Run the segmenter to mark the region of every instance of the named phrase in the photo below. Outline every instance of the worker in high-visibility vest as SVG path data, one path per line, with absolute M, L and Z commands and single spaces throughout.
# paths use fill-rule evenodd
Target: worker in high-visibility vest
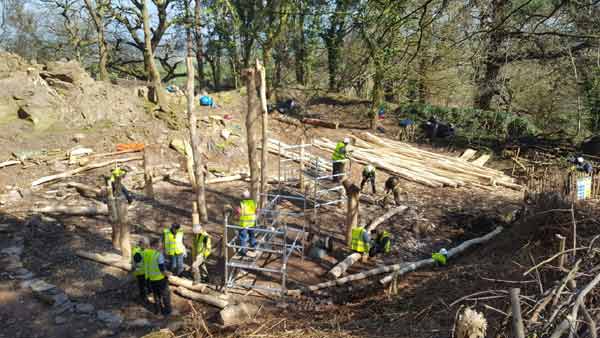
M 256 248 L 256 240 L 253 228 L 256 226 L 256 213 L 257 209 L 256 202 L 252 199 L 249 191 L 245 190 L 242 195 L 242 199 L 238 208 L 236 208 L 236 214 L 239 219 L 239 225 L 242 229 L 239 230 L 240 247 L 239 254 L 243 256 L 247 254 L 248 241 L 251 248 Z
M 371 247 L 370 246 L 369 257 L 373 257 L 379 254 L 384 254 L 386 255 L 390 253 L 391 249 L 391 234 L 387 231 L 382 229 L 372 230 L 372 235 L 374 236 Z
M 139 291 L 140 297 L 143 303 L 147 303 L 147 297 L 149 286 L 146 280 L 145 275 L 143 255 L 145 250 L 149 247 L 149 243 L 147 238 L 143 238 L 140 244 L 136 246 L 132 249 L 132 273 L 136 279 Z
M 183 241 L 184 233 L 179 223 L 173 223 L 170 228 L 166 228 L 163 230 L 164 252 L 170 264 L 169 270 L 178 276 L 183 272 L 184 267 L 183 265 L 184 257 L 188 255 Z
M 128 168 L 123 168 L 117 165 L 115 165 L 108 180 L 112 187 L 115 197 L 118 197 L 121 193 L 126 198 L 129 204 L 133 203 L 133 198 L 131 194 L 125 186 L 122 181 L 125 177 L 128 171 Z M 120 183 L 118 187 L 116 184 L 117 179 L 119 179 Z
M 193 259 L 192 268 L 194 283 L 198 283 L 202 281 L 208 282 L 208 271 L 206 265 L 206 261 L 211 253 L 211 236 L 204 230 L 200 224 L 195 224 L 192 228 L 194 235 L 192 255 Z
M 376 171 L 374 166 L 370 164 L 368 164 L 368 165 L 364 167 L 362 174 L 362 180 L 360 186 L 361 193 L 364 187 L 364 186 L 368 181 L 371 185 L 373 195 L 374 194 L 376 194 Z
M 337 143 L 335 149 L 332 154 L 332 178 L 333 182 L 340 182 L 345 172 L 345 164 L 349 154 L 348 147 L 350 141 L 350 137 L 345 137 L 343 140 Z
M 162 241 L 157 238 L 153 238 L 150 243 L 150 247 L 144 251 L 143 256 L 145 277 L 152 291 L 155 304 L 155 312 L 167 316 L 171 314 L 171 303 L 168 279 L 170 273 L 166 270 L 164 257 L 162 253 Z
M 432 259 L 439 265 L 445 265 L 447 264 L 448 256 L 448 251 L 444 248 L 443 248 L 438 252 L 436 252 L 432 254 Z
M 354 252 L 363 253 L 368 253 L 370 246 L 370 236 L 367 230 L 363 227 L 359 227 L 352 229 L 351 248 Z

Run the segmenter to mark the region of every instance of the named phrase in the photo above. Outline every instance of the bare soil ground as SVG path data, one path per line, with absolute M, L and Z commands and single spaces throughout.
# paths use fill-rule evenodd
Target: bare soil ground
M 96 309 L 114 311 L 122 316 L 126 324 L 140 318 L 148 319 L 150 326 L 108 329 L 93 316 L 70 314 L 66 324 L 55 325 L 55 316 L 26 289 L 19 287 L 20 281 L 0 266 L 0 305 L 0 320 L 6 323 L 0 337 L 130 337 L 171 325 L 174 330 L 189 317 L 191 309 L 188 301 L 176 295 L 172 296 L 177 314 L 167 321 L 137 303 L 135 285 L 124 272 L 78 258 L 73 252 L 80 249 L 92 251 L 111 250 L 109 223 L 105 217 L 44 217 L 41 222 L 32 222 L 32 208 L 39 203 L 81 201 L 79 194 L 66 191 L 59 181 L 32 190 L 29 185 L 33 179 L 68 169 L 61 159 L 50 158 L 37 164 L 29 161 L 26 169 L 16 166 L 0 169 L 0 195 L 17 187 L 25 198 L 0 206 L 0 224 L 10 224 L 9 230 L 1 235 L 0 248 L 11 246 L 11 236 L 23 236 L 25 249 L 22 260 L 24 267 L 63 290 L 73 301 L 93 304 Z M 251 294 L 252 300 L 264 304 L 254 324 L 235 329 L 222 329 L 212 323 L 216 309 L 200 304 L 194 305 L 206 320 L 210 331 L 217 336 L 310 336 L 431 337 L 448 336 L 457 307 L 448 304 L 474 290 L 507 286 L 482 279 L 517 279 L 518 264 L 510 262 L 512 253 L 517 255 L 530 238 L 529 233 L 513 228 L 492 245 L 469 253 L 446 267 L 416 272 L 403 279 L 400 294 L 389 298 L 381 287 L 361 282 L 350 289 L 344 288 L 324 296 L 283 300 L 271 295 Z M 394 235 L 393 249 L 389 256 L 353 266 L 350 273 L 379 265 L 422 259 L 442 247 L 451 247 L 466 239 L 482 235 L 495 227 L 497 210 L 503 206 L 519 204 L 521 196 L 517 192 L 501 189 L 491 192 L 485 190 L 444 188 L 435 190 L 407 181 L 402 187 L 409 211 L 382 225 Z M 0 160 L 7 160 L 15 150 L 60 149 L 64 152 L 77 144 L 93 148 L 96 153 L 114 151 L 115 144 L 131 142 L 157 143 L 167 147 L 170 139 L 186 135 L 182 130 L 169 130 L 162 121 L 149 116 L 130 125 L 99 125 L 83 130 L 51 130 L 41 133 L 29 130 L 27 124 L 15 124 L 0 133 Z M 201 129 L 213 145 L 207 159 L 209 168 L 228 173 L 244 171 L 247 164 L 242 118 L 243 100 L 235 91 L 216 95 L 220 109 L 200 109 L 202 116 L 215 115 L 226 118 L 225 126 L 208 122 L 202 124 Z M 156 201 L 137 199 L 130 208 L 130 216 L 135 234 L 158 237 L 163 228 L 173 222 L 183 223 L 185 232 L 191 232 L 191 188 L 160 181 L 155 185 Z M 335 262 L 347 254 L 343 246 L 345 210 L 343 206 L 329 208 L 320 218 L 321 229 L 336 239 L 334 256 L 324 260 L 292 258 L 289 264 L 289 289 L 326 281 L 325 275 Z M 247 183 L 234 182 L 208 186 L 207 197 L 210 223 L 206 225 L 213 238 L 214 247 L 221 244 L 223 210 L 226 204 L 235 204 Z M 306 139 L 323 136 L 336 140 L 352 131 L 311 128 L 307 130 L 272 121 L 271 136 L 288 143 L 299 143 L 303 134 Z M 87 172 L 69 180 L 100 186 L 108 167 Z M 141 196 L 141 162 L 132 162 L 133 172 L 124 183 Z M 360 223 L 367 224 L 384 212 L 379 206 L 361 205 Z M 183 157 L 170 149 L 165 160 L 185 178 Z M 220 283 L 222 276 L 216 256 L 209 264 L 213 283 Z M 322 100 L 314 102 L 314 111 L 335 110 L 337 106 Z M 235 134 L 226 142 L 218 136 L 224 127 Z M 359 181 L 361 167 L 353 166 L 352 181 Z M 381 172 L 377 179 L 380 194 L 387 175 Z M 77 132 L 85 135 L 79 142 L 72 141 Z M 330 154 L 314 150 L 316 154 L 329 158 Z M 275 164 L 278 159 L 270 154 L 270 163 Z M 268 281 L 269 276 L 260 276 L 259 280 Z M 277 174 L 272 164 L 271 175 Z

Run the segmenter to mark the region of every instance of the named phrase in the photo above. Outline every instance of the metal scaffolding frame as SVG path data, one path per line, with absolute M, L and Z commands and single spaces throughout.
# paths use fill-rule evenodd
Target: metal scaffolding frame
M 312 143 L 295 145 L 284 145 L 280 142 L 278 146 L 278 187 L 275 193 L 266 193 L 262 196 L 267 202 L 264 208 L 258 209 L 256 226 L 250 229 L 254 231 L 257 244 L 255 248 L 253 257 L 240 255 L 239 230 L 245 229 L 236 224 L 230 224 L 229 219 L 225 218 L 224 241 L 226 245 L 224 252 L 225 260 L 225 288 L 241 288 L 262 290 L 286 295 L 286 290 L 288 262 L 291 255 L 296 253 L 304 260 L 304 241 L 307 230 L 307 212 L 311 212 L 313 221 L 317 223 L 319 209 L 325 206 L 338 204 L 345 200 L 342 185 L 338 182 L 332 182 L 334 177 L 344 176 L 346 172 L 335 175 L 325 172 L 328 168 L 323 159 L 306 152 L 314 147 Z M 255 274 L 268 273 L 279 276 L 279 288 L 267 287 L 241 281 L 252 270 Z M 261 266 L 259 261 L 263 253 L 267 253 L 274 261 L 281 261 L 277 268 L 267 267 L 269 261 Z M 294 212 L 282 210 L 282 203 L 294 203 L 299 210 Z M 310 186 L 306 190 L 304 183 L 306 179 L 310 179 Z M 329 199 L 331 194 L 337 195 L 337 199 Z M 294 187 L 294 183 L 299 183 L 299 190 Z M 236 236 L 227 236 L 235 230 Z M 289 224 L 293 223 L 301 227 L 294 227 Z M 350 160 L 344 160 L 336 162 L 346 162 Z M 229 253 L 231 248 L 233 255 Z

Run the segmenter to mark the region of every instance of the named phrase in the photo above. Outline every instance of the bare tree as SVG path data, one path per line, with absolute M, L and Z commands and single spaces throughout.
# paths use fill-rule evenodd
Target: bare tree
M 97 41 L 99 57 L 98 68 L 98 78 L 103 81 L 108 80 L 108 73 L 107 66 L 109 54 L 108 45 L 105 35 L 105 25 L 104 18 L 108 9 L 110 4 L 110 0 L 85 0 L 85 5 L 89 15 L 92 19 L 96 32 Z

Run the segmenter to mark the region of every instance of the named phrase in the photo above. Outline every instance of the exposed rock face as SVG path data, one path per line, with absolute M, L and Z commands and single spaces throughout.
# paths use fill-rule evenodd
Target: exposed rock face
M 51 62 L 44 66 L 29 64 L 17 55 L 6 53 L 0 53 L 0 88 L 4 88 L 0 93 L 0 124 L 9 123 L 18 119 L 26 120 L 32 123 L 35 129 L 40 130 L 48 129 L 58 122 L 63 126 L 72 127 L 91 125 L 102 120 L 108 120 L 119 123 L 144 115 L 143 104 L 143 99 L 131 94 L 132 89 L 104 82 L 96 82 L 90 76 L 77 62 Z

